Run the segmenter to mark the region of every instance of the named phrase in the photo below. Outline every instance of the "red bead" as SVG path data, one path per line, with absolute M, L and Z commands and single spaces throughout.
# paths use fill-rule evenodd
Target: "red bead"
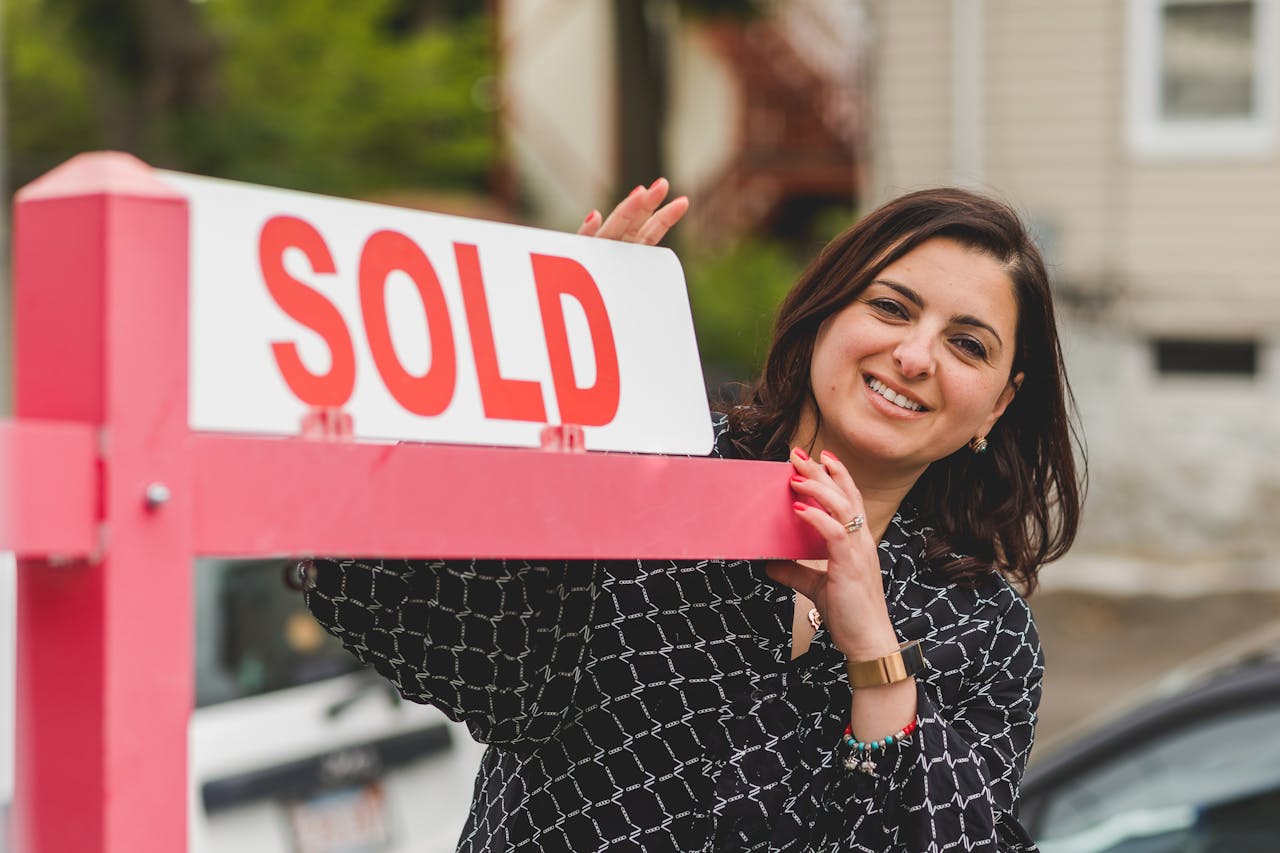
M 844 731 L 845 736 L 849 736 L 851 733 L 851 724 L 847 725 Z

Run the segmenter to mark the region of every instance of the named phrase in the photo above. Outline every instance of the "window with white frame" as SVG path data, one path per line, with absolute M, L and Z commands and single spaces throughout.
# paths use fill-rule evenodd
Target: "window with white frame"
M 1276 139 L 1277 53 L 1280 0 L 1129 0 L 1129 139 L 1133 152 L 1144 155 L 1262 155 L 1272 152 Z

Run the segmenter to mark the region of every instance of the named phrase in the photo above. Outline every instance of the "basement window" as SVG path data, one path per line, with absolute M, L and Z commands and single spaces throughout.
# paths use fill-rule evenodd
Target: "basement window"
M 1173 377 L 1229 377 L 1252 378 L 1258 374 L 1259 359 L 1258 344 L 1256 340 L 1225 339 L 1195 339 L 1161 338 L 1153 341 L 1156 371 L 1160 376 Z

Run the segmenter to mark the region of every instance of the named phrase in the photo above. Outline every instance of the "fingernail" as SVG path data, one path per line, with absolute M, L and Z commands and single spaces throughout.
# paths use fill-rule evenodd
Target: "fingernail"
M 830 452 L 826 450 L 823 450 L 820 455 L 824 458 L 828 458 L 834 460 L 837 458 Z
M 793 504 L 793 510 L 798 511 L 803 511 L 808 509 L 808 505 L 802 502 L 796 501 Z
M 796 456 L 803 461 L 810 461 L 810 457 L 806 454 L 804 450 L 796 446 L 793 451 Z
M 790 480 L 794 483 L 800 484 L 805 482 L 806 478 L 800 475 L 793 475 Z
M 597 212 L 596 210 L 591 210 L 593 211 L 589 212 L 583 222 L 583 224 L 587 224 L 596 216 Z

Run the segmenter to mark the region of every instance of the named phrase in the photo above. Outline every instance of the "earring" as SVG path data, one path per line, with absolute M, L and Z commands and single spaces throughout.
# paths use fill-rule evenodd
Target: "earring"
M 975 455 L 984 453 L 988 449 L 989 445 L 988 440 L 983 436 L 974 436 L 968 443 L 968 447 Z

